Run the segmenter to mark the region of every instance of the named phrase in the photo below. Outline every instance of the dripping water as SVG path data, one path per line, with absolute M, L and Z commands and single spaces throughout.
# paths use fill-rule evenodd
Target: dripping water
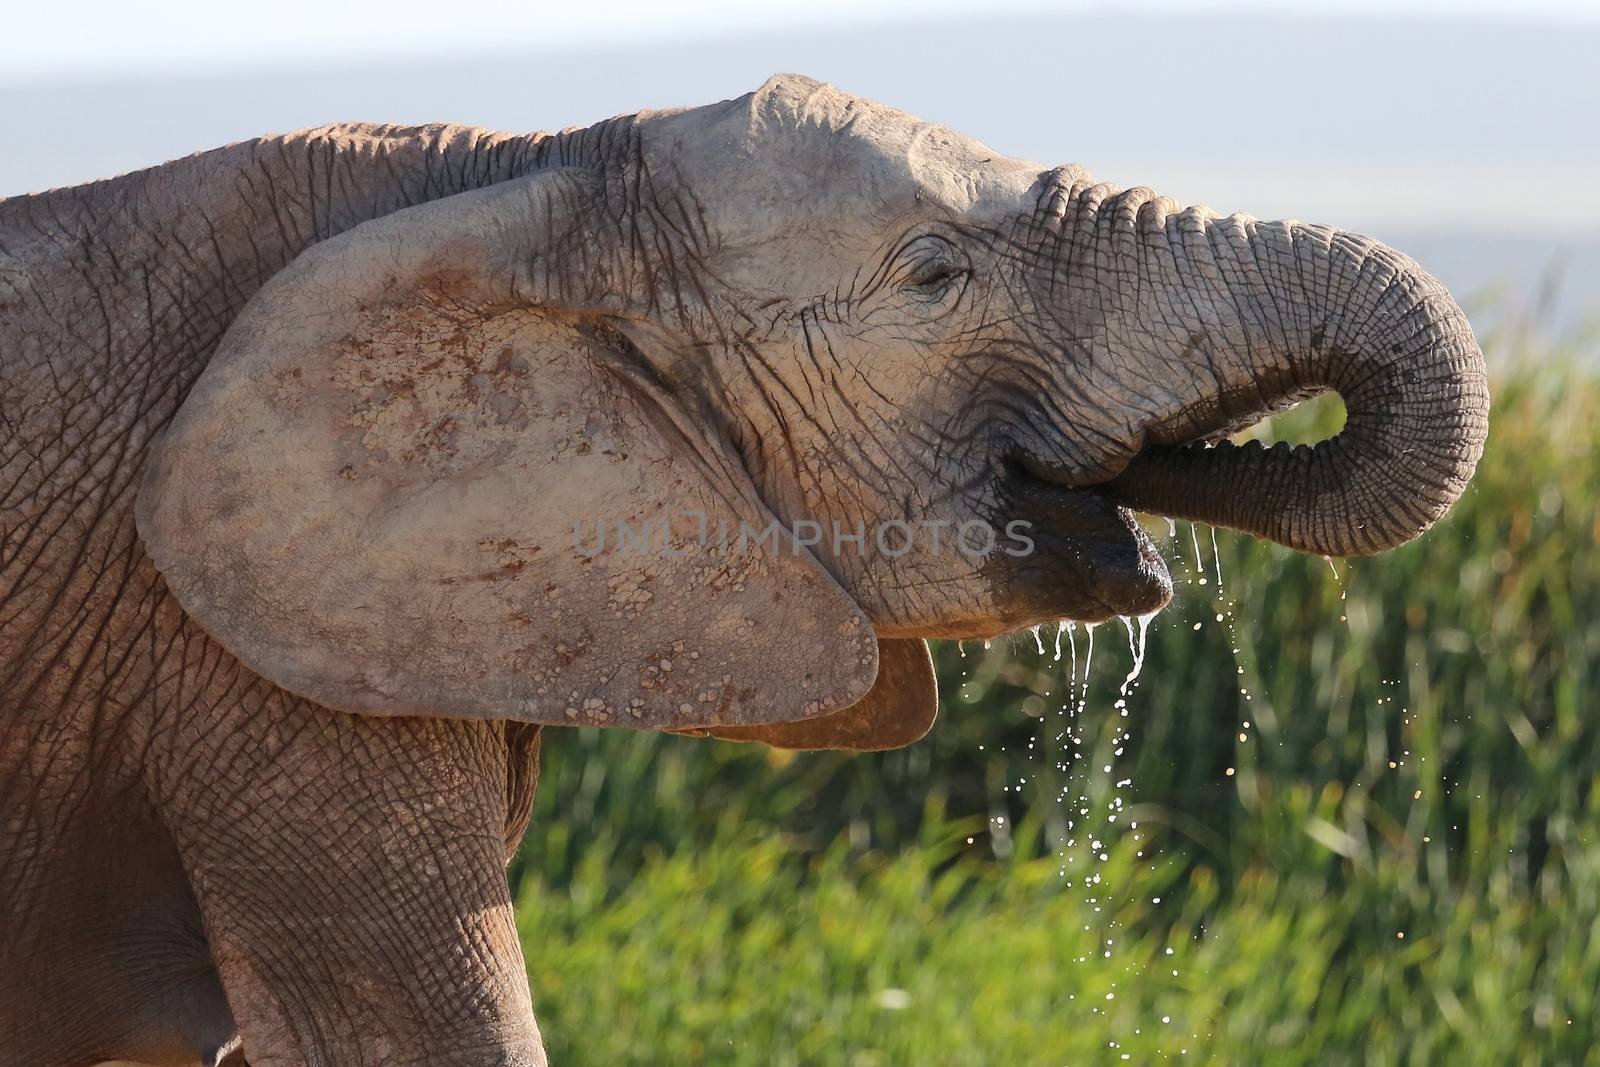
M 1094 636 L 1095 630 L 1099 623 L 1085 623 L 1085 630 L 1087 637 L 1086 649 L 1079 700 L 1077 704 L 1077 713 L 1081 716 L 1086 707 L 1090 678 L 1090 672 L 1094 650 Z M 1074 646 L 1074 664 L 1076 664 L 1076 651 Z
M 1344 583 L 1334 563 L 1333 559 L 1329 556 L 1323 556 L 1328 565 L 1340 590 L 1340 598 L 1341 602 L 1347 601 L 1347 591 Z M 1347 622 L 1347 617 L 1342 611 L 1339 617 L 1339 622 Z
M 1070 686 L 1075 686 L 1077 681 L 1077 652 L 1075 635 L 1077 626 L 1073 620 L 1062 620 L 1067 633 L 1072 664 L 1070 678 L 1069 695 L 1071 691 Z M 1058 640 L 1060 631 L 1058 629 Z
M 1128 633 L 1130 649 L 1133 660 L 1131 670 L 1122 682 L 1119 692 L 1119 697 L 1126 698 L 1130 686 L 1139 678 L 1144 662 L 1149 624 L 1156 614 L 1153 612 L 1136 616 L 1137 628 L 1135 628 L 1135 618 L 1120 617 Z

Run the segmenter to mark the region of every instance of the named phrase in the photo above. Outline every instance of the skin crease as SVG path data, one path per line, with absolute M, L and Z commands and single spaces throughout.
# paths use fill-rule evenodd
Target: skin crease
M 688 111 L 643 113 L 560 135 L 508 136 L 458 128 L 333 127 L 233 146 L 106 183 L 0 202 L 0 929 L 0 1060 L 69 1067 L 109 1060 L 272 1064 L 543 1064 L 502 867 L 531 808 L 539 723 L 629 725 L 804 747 L 874 748 L 913 741 L 930 725 L 935 697 L 923 637 L 988 635 L 1047 619 L 1155 610 L 1171 593 L 1163 564 L 1117 501 L 1243 526 L 1302 548 L 1368 552 L 1419 533 L 1460 493 L 1481 449 L 1487 411 L 1480 356 L 1454 303 L 1409 260 L 1354 234 L 1210 214 L 998 156 L 973 140 L 799 77 L 778 77 L 750 97 Z M 736 523 L 1032 522 L 1034 553 L 978 557 L 921 543 L 904 555 L 783 542 L 748 554 L 578 558 L 567 539 L 573 514 L 633 523 L 686 503 Z M 1347 394 L 1351 435 L 1287 459 L 1164 451 L 1227 431 L 1325 386 Z

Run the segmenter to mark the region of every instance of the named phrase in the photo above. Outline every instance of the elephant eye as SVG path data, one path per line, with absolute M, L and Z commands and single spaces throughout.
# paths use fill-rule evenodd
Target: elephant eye
M 971 264 L 965 252 L 959 245 L 940 234 L 924 233 L 905 241 L 898 249 L 894 266 L 897 288 L 913 300 L 932 307 L 948 308 L 965 290 L 964 282 L 971 273 Z
M 936 259 L 922 263 L 913 269 L 905 284 L 907 288 L 920 293 L 930 298 L 937 298 L 943 296 L 947 290 L 965 274 L 965 270 L 950 261 L 942 259 Z

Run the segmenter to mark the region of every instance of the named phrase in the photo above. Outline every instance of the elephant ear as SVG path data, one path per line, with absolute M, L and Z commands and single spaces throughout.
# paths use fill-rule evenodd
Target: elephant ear
M 921 739 L 932 727 L 938 711 L 937 685 L 932 660 L 925 640 L 879 640 L 878 673 L 872 689 L 857 704 L 817 718 L 768 725 L 712 727 L 691 732 L 723 740 L 757 742 L 784 749 L 815 750 L 878 751 L 902 747 Z
M 431 715 L 655 728 L 762 726 L 811 719 L 857 703 L 873 687 L 878 645 L 869 621 L 823 568 L 766 511 L 737 456 L 686 411 L 619 330 L 626 293 L 604 235 L 627 227 L 602 223 L 600 183 L 589 172 L 555 171 L 421 205 L 364 224 L 307 251 L 259 291 L 236 321 L 154 451 L 137 504 L 140 538 L 183 609 L 250 668 L 281 687 L 334 709 L 364 714 Z

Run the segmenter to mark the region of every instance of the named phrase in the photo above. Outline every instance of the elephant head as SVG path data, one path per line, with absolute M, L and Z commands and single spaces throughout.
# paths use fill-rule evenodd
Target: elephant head
M 923 638 L 985 636 L 1052 619 L 1151 613 L 1172 595 L 1166 568 L 1130 508 L 1233 527 L 1303 551 L 1339 555 L 1380 551 L 1422 533 L 1461 494 L 1481 453 L 1489 409 L 1482 358 L 1461 310 L 1413 261 L 1367 238 L 1328 228 L 1185 209 L 1146 190 L 1093 185 L 1083 171 L 1008 160 L 969 138 L 803 78 L 783 76 L 742 99 L 690 110 L 642 113 L 550 138 L 532 174 L 369 221 L 304 253 L 253 297 L 165 434 L 147 473 L 138 513 L 143 542 L 187 612 L 273 683 L 338 710 L 686 730 L 798 746 L 882 747 L 915 739 L 932 720 L 935 689 Z M 1227 437 L 1272 412 L 1330 388 L 1347 403 L 1345 429 L 1316 446 L 1233 446 Z

